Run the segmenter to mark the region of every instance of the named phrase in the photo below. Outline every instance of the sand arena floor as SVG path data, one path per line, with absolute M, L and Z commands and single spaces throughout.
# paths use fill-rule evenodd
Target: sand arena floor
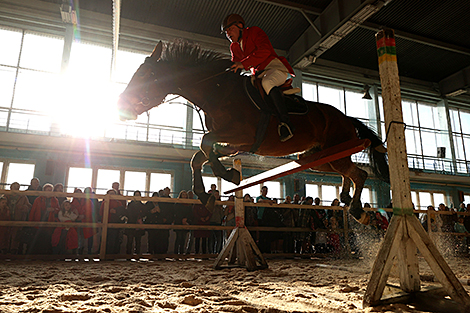
M 214 260 L 193 260 L 129 261 L 109 261 L 105 262 L 91 261 L 0 261 L 0 312 L 169 312 L 246 312 L 250 313 L 263 312 L 424 312 L 418 306 L 407 304 L 398 304 L 362 309 L 362 298 L 370 276 L 363 272 L 371 268 L 373 259 L 360 259 L 339 260 L 327 259 L 280 259 L 268 260 L 269 269 L 251 272 L 243 268 L 236 268 L 217 270 L 212 269 Z M 470 279 L 470 260 L 466 258 L 451 258 L 449 263 L 459 279 Z M 432 274 L 424 260 L 420 258 L 420 274 Z M 317 264 L 325 264 L 331 266 L 346 267 L 350 271 L 321 267 Z M 393 269 L 389 283 L 398 284 L 396 269 Z M 436 283 L 423 282 L 424 286 Z M 470 293 L 470 287 L 466 286 L 466 290 Z

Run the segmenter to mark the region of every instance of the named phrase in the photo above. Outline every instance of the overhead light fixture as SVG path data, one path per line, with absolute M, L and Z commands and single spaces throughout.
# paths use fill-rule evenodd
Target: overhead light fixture
M 458 96 L 467 92 L 467 89 L 463 88 L 446 94 L 445 96 L 450 97 L 454 97 Z
M 304 57 L 293 67 L 300 69 L 304 69 L 314 63 L 316 59 L 313 55 L 309 55 L 311 56 Z
M 370 86 L 366 84 L 367 85 L 364 85 L 363 93 L 364 92 L 362 99 L 371 100 L 372 100 L 372 98 L 369 91 L 370 91 Z
M 341 26 L 331 35 L 325 39 L 321 42 L 318 48 L 315 52 L 315 56 L 317 57 L 329 49 L 338 42 L 345 37 L 356 28 L 383 7 L 385 3 L 384 1 L 377 1 L 377 3 L 369 4 L 365 6 L 358 12 Z
M 64 0 L 64 2 L 60 7 L 61 17 L 63 22 L 76 25 L 77 23 L 77 16 L 76 12 L 72 7 L 72 6 L 67 3 Z

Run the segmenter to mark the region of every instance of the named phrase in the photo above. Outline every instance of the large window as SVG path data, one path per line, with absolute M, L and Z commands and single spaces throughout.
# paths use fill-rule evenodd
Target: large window
M 345 111 L 345 104 L 344 89 L 325 85 L 318 85 L 318 92 L 319 102 L 328 104 L 333 106 L 339 110 L 344 113 Z
M 98 194 L 105 194 L 110 189 L 115 181 L 121 183 L 120 187 L 123 195 L 130 196 L 137 190 L 141 191 L 142 196 L 151 196 L 153 192 L 157 192 L 166 187 L 172 188 L 172 174 L 168 173 L 162 173 L 143 171 L 139 171 L 120 169 L 107 169 L 74 167 L 70 167 L 68 173 L 67 184 L 67 192 L 73 192 L 74 188 L 79 188 L 83 190 L 86 187 L 94 187 Z M 93 177 L 96 176 L 96 183 L 93 182 Z M 121 175 L 123 175 L 123 185 L 121 179 Z M 149 183 L 149 186 L 147 190 L 147 183 Z
M 21 186 L 20 190 L 25 190 L 30 183 L 31 180 L 34 176 L 35 164 L 19 163 L 6 163 L 8 169 L 6 179 L 6 185 L 10 185 L 14 182 L 18 182 Z
M 211 185 L 214 184 L 215 184 L 217 188 L 216 189 L 220 191 L 220 186 L 218 182 L 218 178 L 214 176 L 202 176 L 203 183 L 205 188 L 206 193 L 207 192 L 211 189 Z
M 412 198 L 415 209 L 426 210 L 429 205 L 431 205 L 435 207 L 436 208 L 442 203 L 448 206 L 448 202 L 444 193 L 440 192 L 419 191 L 415 190 L 417 191 L 412 191 Z
M 168 173 L 150 173 L 150 184 L 149 191 L 152 192 L 157 192 L 167 187 L 168 187 L 172 190 L 173 189 L 172 184 L 172 175 Z
M 405 132 L 409 166 L 412 169 L 427 170 L 437 172 L 455 172 L 455 166 L 452 158 L 451 143 L 449 136 L 446 110 L 444 105 L 427 101 L 420 101 L 403 98 L 402 102 L 403 120 L 406 125 Z M 319 83 L 303 83 L 303 95 L 308 99 L 316 99 L 320 102 L 332 105 L 349 116 L 358 118 L 370 128 L 379 133 L 385 138 L 388 126 L 385 125 L 384 119 L 383 100 L 379 94 L 378 101 L 378 117 L 374 100 L 362 99 L 363 93 L 353 87 L 340 87 Z M 457 171 L 467 173 L 470 166 L 467 159 L 470 152 L 470 129 L 470 111 L 465 111 L 458 109 L 451 109 L 450 113 L 452 126 L 454 147 L 456 151 Z M 352 156 L 353 162 L 364 163 L 369 163 L 366 153 L 359 153 Z
M 70 169 L 69 167 L 68 179 L 66 184 L 67 186 L 66 192 L 71 193 L 74 191 L 74 188 L 79 188 L 83 191 L 85 187 L 91 187 L 92 185 L 92 174 L 93 170 L 91 168 L 87 168 L 71 167 Z
M 140 191 L 142 196 L 145 196 L 146 184 L 146 172 L 126 171 L 125 170 L 124 187 L 123 195 L 128 196 L 133 195 L 134 191 Z
M 437 172 L 453 172 L 452 156 L 447 128 L 447 121 L 444 107 L 441 107 L 434 103 L 424 102 L 407 99 L 402 99 L 402 104 L 403 120 L 406 125 L 405 132 L 407 155 L 408 153 L 408 164 L 410 169 L 414 169 L 427 170 Z M 384 135 L 387 130 L 384 122 L 383 107 L 383 100 L 379 96 L 379 106 L 381 114 L 382 132 Z M 438 150 L 442 150 L 443 147 L 445 150 L 445 156 L 438 154 Z
M 13 131 L 49 133 L 57 112 L 57 101 L 56 97 L 59 84 L 59 75 L 61 68 L 61 59 L 64 41 L 62 37 L 52 36 L 15 30 L 0 28 L 0 39 L 3 45 L 9 49 L 4 49 L 0 58 L 0 81 L 3 87 L 0 99 L 0 106 L 5 110 L 1 112 L 10 112 L 10 117 L 4 113 L 2 117 L 7 119 L 0 125 Z
M 306 83 L 302 83 L 302 95 L 304 99 L 311 101 L 317 101 L 317 86 L 316 84 Z
M 268 188 L 268 192 L 267 196 L 270 198 L 275 199 L 281 199 L 281 185 L 279 182 L 275 181 L 270 181 L 262 183 L 264 184 L 262 185 L 265 186 Z
M 451 108 L 450 113 L 451 125 L 453 141 L 455 152 L 457 167 L 457 171 L 461 173 L 470 173 L 470 110 L 466 110 L 455 108 Z
M 84 41 L 73 41 L 67 68 L 62 68 L 62 58 L 65 38 L 56 36 L 0 27 L 0 41 L 5 48 L 0 55 L 0 82 L 2 86 L 0 97 L 0 131 L 9 131 L 59 136 L 60 135 L 99 139 L 103 137 L 124 140 L 148 141 L 166 144 L 194 147 L 198 146 L 202 136 L 201 132 L 193 139 L 191 129 L 187 129 L 185 100 L 171 95 L 166 99 L 170 101 L 149 111 L 149 115 L 143 113 L 136 121 L 120 122 L 116 110 L 116 101 L 138 67 L 146 58 L 150 52 L 121 50 L 117 53 L 116 70 L 111 74 L 111 47 Z
M 120 171 L 118 170 L 104 169 L 99 169 L 98 171 L 96 187 L 96 192 L 101 194 L 105 194 L 108 190 L 112 188 L 112 184 L 115 182 L 120 182 Z
M 341 191 L 341 186 L 337 185 L 318 184 L 310 183 L 306 183 L 306 196 L 309 196 L 315 199 L 316 197 L 320 198 L 321 204 L 322 206 L 330 206 L 334 199 L 339 199 L 339 195 Z M 361 200 L 362 204 L 369 203 L 373 205 L 372 200 L 372 196 L 371 192 L 369 188 L 365 187 L 362 191 L 361 196 Z M 351 191 L 351 197 L 352 195 L 352 189 Z

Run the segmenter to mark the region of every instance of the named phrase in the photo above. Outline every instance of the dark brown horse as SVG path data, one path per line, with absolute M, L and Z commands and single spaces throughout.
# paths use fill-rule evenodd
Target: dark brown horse
M 250 151 L 255 142 L 255 135 L 261 115 L 242 88 L 244 77 L 226 70 L 232 63 L 226 56 L 214 52 L 203 50 L 198 46 L 185 42 L 177 42 L 166 45 L 164 50 L 161 41 L 152 53 L 138 69 L 125 90 L 121 95 L 118 103 L 121 119 L 136 119 L 138 115 L 160 104 L 169 93 L 182 96 L 204 111 L 206 124 L 208 131 L 203 137 L 199 151 L 195 153 L 191 161 L 194 191 L 204 204 L 214 201 L 205 191 L 201 175 L 201 170 L 204 163 L 209 162 L 214 174 L 228 181 L 239 184 L 239 173 L 233 169 L 227 170 L 219 161 L 219 157 Z M 284 156 L 299 152 L 299 157 L 357 138 L 369 138 L 372 143 L 369 153 L 372 165 L 379 177 L 387 181 L 388 171 L 384 149 L 380 140 L 373 132 L 357 119 L 349 117 L 330 105 L 308 101 L 309 114 L 291 116 L 291 120 L 295 128 L 294 137 L 286 142 L 280 142 L 277 130 L 277 121 L 272 116 L 267 129 L 265 138 L 255 153 L 264 156 Z M 365 171 L 360 169 L 347 157 L 321 166 L 312 170 L 340 173 L 343 178 L 341 201 L 349 205 L 351 214 L 363 223 L 367 223 L 368 219 L 362 208 L 360 197 L 367 175 Z M 353 198 L 349 194 L 351 180 L 354 184 Z

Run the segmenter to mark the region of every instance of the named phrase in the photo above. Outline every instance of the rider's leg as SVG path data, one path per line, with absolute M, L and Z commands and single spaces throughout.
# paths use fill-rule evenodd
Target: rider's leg
M 281 142 L 285 142 L 293 136 L 293 126 L 291 125 L 288 113 L 284 103 L 282 92 L 279 87 L 273 87 L 268 95 L 271 99 L 275 106 L 277 111 L 280 124 L 279 122 L 278 130 Z
M 287 73 L 279 70 L 272 69 L 268 69 L 265 73 L 262 80 L 262 84 L 265 91 L 272 101 L 275 107 L 277 112 L 277 116 L 280 122 L 278 129 L 279 135 L 282 142 L 286 141 L 293 136 L 293 128 L 290 122 L 287 110 L 285 106 L 284 99 L 281 90 L 278 86 L 282 85 L 287 79 Z

